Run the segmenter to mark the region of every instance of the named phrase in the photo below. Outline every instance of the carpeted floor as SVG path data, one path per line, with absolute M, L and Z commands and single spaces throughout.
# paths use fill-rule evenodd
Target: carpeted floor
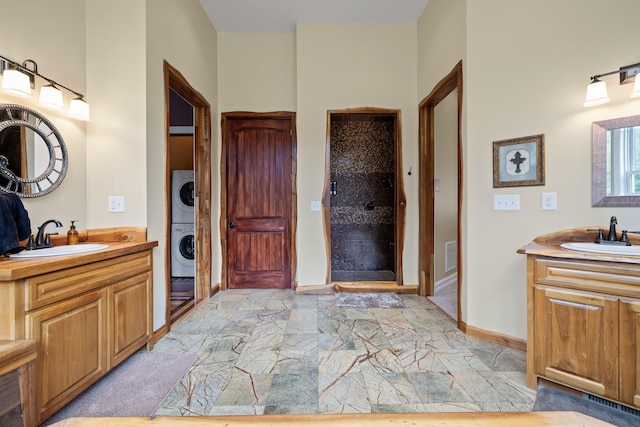
M 44 426 L 72 417 L 105 416 L 150 416 L 168 393 L 197 359 L 197 354 L 164 354 L 139 351 L 123 362 L 45 422 Z
M 582 399 L 554 389 L 548 388 L 540 388 L 537 392 L 536 400 L 533 407 L 532 411 L 572 411 L 579 412 L 612 424 L 619 427 L 636 427 L 640 425 L 640 417 L 606 405 L 586 399 Z
M 336 293 L 336 306 L 339 308 L 404 308 L 405 304 L 403 302 L 395 293 L 388 292 L 374 293 L 356 293 L 342 292 L 340 293 Z

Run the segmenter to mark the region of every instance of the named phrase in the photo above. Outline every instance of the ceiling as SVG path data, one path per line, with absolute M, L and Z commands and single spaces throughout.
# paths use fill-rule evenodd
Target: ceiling
M 415 22 L 419 19 L 426 5 L 429 0 L 199 0 L 217 32 L 264 33 L 294 33 L 296 29 L 296 22 L 374 22 L 378 23 Z

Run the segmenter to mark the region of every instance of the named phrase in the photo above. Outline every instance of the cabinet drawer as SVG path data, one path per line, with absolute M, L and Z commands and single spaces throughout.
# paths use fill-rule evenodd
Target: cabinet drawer
M 543 284 L 573 289 L 579 289 L 634 298 L 640 298 L 640 266 L 631 264 L 591 261 L 578 261 L 574 260 L 566 261 L 559 259 L 541 258 L 535 259 L 534 283 Z
M 29 311 L 59 301 L 69 298 L 94 289 L 98 289 L 121 281 L 126 278 L 151 270 L 151 253 L 147 251 L 111 259 L 32 277 L 25 280 L 26 287 L 25 310 Z

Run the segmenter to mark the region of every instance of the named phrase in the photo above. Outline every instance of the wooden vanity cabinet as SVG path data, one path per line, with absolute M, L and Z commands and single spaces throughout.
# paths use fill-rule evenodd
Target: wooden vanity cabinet
M 0 314 L 0 334 L 2 339 L 33 339 L 37 342 L 38 356 L 35 362 L 35 398 L 38 422 L 44 421 L 121 362 L 145 345 L 151 348 L 152 325 L 152 247 L 157 245 L 153 243 L 112 244 L 113 252 L 68 259 L 69 265 L 60 267 L 65 261 L 46 269 L 34 261 L 6 265 L 16 265 L 21 268 L 31 262 L 35 265 L 32 275 L 0 283 L 0 296 L 14 296 L 10 309 Z
M 555 259 L 528 255 L 529 299 L 528 382 L 530 387 L 535 387 L 540 378 L 632 406 L 640 407 L 640 265 L 586 260 Z

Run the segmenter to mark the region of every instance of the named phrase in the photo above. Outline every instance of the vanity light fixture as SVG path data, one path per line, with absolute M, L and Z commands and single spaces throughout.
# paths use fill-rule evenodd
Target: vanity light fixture
M 588 85 L 586 98 L 584 106 L 588 107 L 607 103 L 610 99 L 607 93 L 606 83 L 599 79 L 602 77 L 615 74 L 619 74 L 620 78 L 620 85 L 634 82 L 633 90 L 630 96 L 633 98 L 640 97 L 640 78 L 636 78 L 639 73 L 640 75 L 640 63 L 622 67 L 618 70 L 608 72 L 596 75 L 591 77 L 591 83 Z
M 35 77 L 38 76 L 48 83 L 43 85 L 40 91 L 38 104 L 49 109 L 59 110 L 64 107 L 61 87 L 76 96 L 70 102 L 68 113 L 69 116 L 79 120 L 90 121 L 90 111 L 89 104 L 84 101 L 84 96 L 78 92 L 71 89 L 44 76 L 38 72 L 36 61 L 29 59 L 20 64 L 0 55 L 0 74 L 3 76 L 2 81 L 2 91 L 18 97 L 28 98 L 32 98 L 31 90 L 35 88 Z

